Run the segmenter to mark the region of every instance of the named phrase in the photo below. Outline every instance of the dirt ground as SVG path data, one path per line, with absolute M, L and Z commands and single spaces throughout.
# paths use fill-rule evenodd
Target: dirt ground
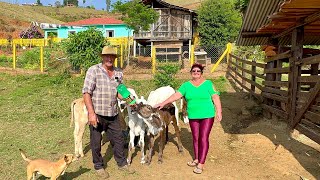
M 141 165 L 139 147 L 134 154 L 131 168 L 135 169 L 136 173 L 132 175 L 126 174 L 118 171 L 117 166 L 113 157 L 110 143 L 107 142 L 102 148 L 107 170 L 110 174 L 112 179 L 224 179 L 257 179 L 290 180 L 313 180 L 320 179 L 320 145 L 312 141 L 304 135 L 300 134 L 296 131 L 290 131 L 285 122 L 275 119 L 267 119 L 261 116 L 262 109 L 244 93 L 237 92 L 229 85 L 228 92 L 221 95 L 223 110 L 223 119 L 221 123 L 214 123 L 210 136 L 210 146 L 204 170 L 201 175 L 197 175 L 192 172 L 193 169 L 185 164 L 193 158 L 192 138 L 189 126 L 180 121 L 181 134 L 184 151 L 182 154 L 178 152 L 173 126 L 169 126 L 169 141 L 164 150 L 164 162 L 158 165 L 157 160 L 158 150 L 156 146 L 151 165 Z M 94 172 L 91 157 L 91 151 L 88 142 L 88 130 L 86 130 L 84 142 L 85 157 L 71 164 L 62 179 L 98 179 Z M 207 76 L 217 76 L 224 75 L 224 72 L 219 70 L 215 73 Z
M 133 162 L 131 166 L 137 171 L 134 175 L 124 174 L 117 170 L 111 150 L 111 146 L 107 142 L 103 147 L 102 152 L 107 152 L 105 156 L 106 168 L 109 172 L 112 179 L 210 179 L 263 179 L 286 180 L 303 180 L 320 179 L 320 145 L 312 141 L 304 135 L 300 134 L 296 131 L 290 131 L 285 122 L 275 119 L 266 119 L 260 115 L 262 109 L 244 93 L 237 93 L 230 87 L 228 92 L 221 95 L 223 107 L 223 119 L 221 123 L 215 123 L 210 134 L 210 146 L 203 174 L 197 175 L 192 172 L 193 168 L 187 166 L 186 163 L 193 158 L 192 138 L 189 126 L 180 121 L 180 126 L 184 151 L 181 155 L 178 151 L 173 126 L 169 126 L 169 141 L 164 150 L 164 160 L 163 164 L 158 164 L 157 159 L 158 149 L 156 148 L 151 165 L 140 165 L 140 150 L 137 148 L 133 156 Z M 72 165 L 68 172 L 76 171 L 75 167 L 79 167 L 79 162 L 82 169 L 78 169 L 78 173 L 75 177 L 78 179 L 96 178 L 92 169 L 91 156 L 91 152 L 87 144 L 86 157 Z M 90 171 L 91 176 L 83 172 Z

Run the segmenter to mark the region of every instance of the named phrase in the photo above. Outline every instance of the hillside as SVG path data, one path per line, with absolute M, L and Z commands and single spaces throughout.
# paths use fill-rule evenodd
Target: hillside
M 24 6 L 15 4 L 11 4 L 3 2 L 0 2 L 0 39 L 5 38 L 5 39 L 14 38 L 18 38 L 21 31 L 24 30 L 30 26 L 31 22 L 46 23 L 52 23 L 59 24 L 65 22 L 76 21 L 81 19 L 85 19 L 93 17 L 109 16 L 112 15 L 104 11 L 78 7 L 60 7 L 62 8 L 39 6 Z M 202 0 L 191 0 L 187 1 L 183 0 L 165 0 L 169 3 L 180 6 L 188 8 L 194 10 L 198 8 Z M 113 13 L 112 16 L 116 16 Z
M 171 4 L 172 4 L 183 7 L 193 10 L 196 10 L 200 5 L 202 1 L 203 3 L 203 0 L 187 0 L 189 1 L 183 0 L 164 0 L 167 2 Z
M 20 32 L 25 29 L 29 27 L 32 21 L 40 23 L 60 23 L 74 21 L 87 18 L 94 17 L 99 17 L 109 15 L 106 11 L 97 10 L 84 8 L 70 7 L 66 7 L 58 8 L 54 7 L 32 6 L 23 6 L 19 5 L 0 2 L 0 38 L 17 38 Z

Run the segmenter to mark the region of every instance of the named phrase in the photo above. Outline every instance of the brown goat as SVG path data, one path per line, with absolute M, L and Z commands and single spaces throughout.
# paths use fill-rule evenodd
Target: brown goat
M 167 105 L 160 110 L 152 107 L 152 106 L 140 103 L 136 105 L 134 109 L 147 125 L 148 126 L 149 146 L 149 151 L 147 155 L 147 164 L 151 163 L 152 156 L 154 144 L 155 139 L 160 135 L 159 146 L 158 163 L 162 163 L 163 161 L 163 151 L 166 138 L 165 131 L 165 130 L 171 122 L 175 129 L 175 133 L 177 137 L 178 141 L 178 148 L 179 152 L 183 152 L 183 148 L 181 142 L 180 131 L 177 125 L 177 120 L 175 116 L 175 107 L 171 104 Z

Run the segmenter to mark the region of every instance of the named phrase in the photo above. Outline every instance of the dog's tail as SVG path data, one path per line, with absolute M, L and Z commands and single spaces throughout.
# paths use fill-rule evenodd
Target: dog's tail
M 23 159 L 29 163 L 31 161 L 28 157 L 27 159 L 25 152 L 21 149 L 19 149 L 20 152 Z

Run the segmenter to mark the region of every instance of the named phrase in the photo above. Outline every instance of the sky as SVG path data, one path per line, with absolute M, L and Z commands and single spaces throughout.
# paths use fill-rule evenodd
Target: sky
M 99 10 L 106 9 L 106 0 L 86 0 L 86 2 L 87 3 L 83 4 L 83 0 L 79 0 L 79 6 L 84 6 L 84 7 L 93 5 L 95 8 Z M 35 3 L 38 1 L 36 0 L 0 0 L 0 1 L 14 4 L 31 3 Z M 58 0 L 40 0 L 40 1 L 43 5 L 47 5 L 50 4 L 54 5 L 54 3 Z M 117 1 L 119 0 L 111 0 L 111 4 Z M 63 4 L 63 0 L 60 0 L 61 4 Z

